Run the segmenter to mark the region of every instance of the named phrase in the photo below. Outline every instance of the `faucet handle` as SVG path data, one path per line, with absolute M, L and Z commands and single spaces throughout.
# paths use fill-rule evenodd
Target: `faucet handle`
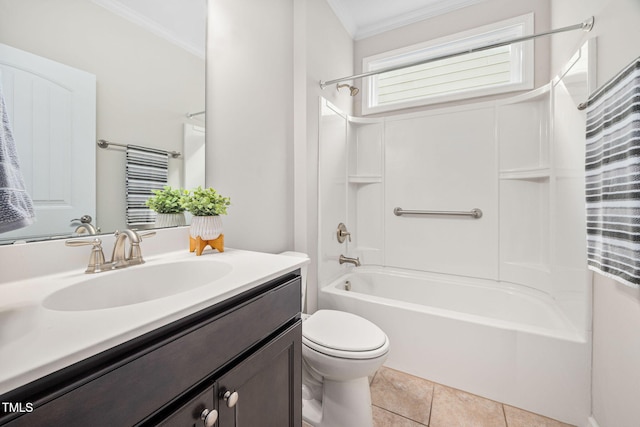
M 95 239 L 88 239 L 90 240 L 83 239 L 79 239 L 69 240 L 65 241 L 65 245 L 68 246 L 73 247 L 91 245 L 101 245 L 102 241 L 98 238 L 93 238 Z
M 338 226 L 337 231 L 337 239 L 339 243 L 343 243 L 348 237 L 349 242 L 351 242 L 351 233 L 347 231 L 346 225 L 344 223 L 340 223 Z
M 69 240 L 65 241 L 65 246 L 75 247 L 79 246 L 92 245 L 92 249 L 89 262 L 86 270 L 84 271 L 87 273 L 96 273 L 107 270 L 111 270 L 110 266 L 105 268 L 106 265 L 103 250 L 101 245 L 102 243 L 101 239 L 95 238 L 96 239 L 84 240 Z
M 71 223 L 76 222 L 80 222 L 83 224 L 89 224 L 92 222 L 92 218 L 89 214 L 81 216 L 81 218 L 72 219 L 71 222 Z
M 147 238 L 148 237 L 152 237 L 156 235 L 156 231 L 147 231 L 145 232 L 139 232 L 137 233 L 140 238 L 141 241 L 143 237 Z

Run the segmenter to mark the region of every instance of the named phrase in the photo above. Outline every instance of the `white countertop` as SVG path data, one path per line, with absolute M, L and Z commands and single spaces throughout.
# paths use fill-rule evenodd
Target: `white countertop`
M 146 263 L 142 266 L 129 266 L 125 270 L 182 260 L 205 263 L 213 261 L 228 263 L 232 267 L 230 272 L 222 277 L 197 288 L 154 300 L 112 308 L 91 310 L 61 311 L 47 309 L 41 304 L 46 297 L 59 290 L 94 276 L 106 277 L 110 275 L 117 281 L 118 270 L 89 275 L 84 273 L 85 265 L 71 271 L 38 276 L 0 284 L 0 395 L 6 392 L 165 325 L 303 266 L 309 259 L 230 249 L 222 253 L 215 251 L 206 251 L 198 257 L 184 249 L 174 252 L 145 256 Z

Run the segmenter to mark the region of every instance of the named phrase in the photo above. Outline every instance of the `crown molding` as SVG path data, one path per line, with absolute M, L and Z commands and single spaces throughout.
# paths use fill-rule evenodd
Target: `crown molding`
M 161 37 L 183 49 L 205 60 L 205 52 L 204 48 L 197 46 L 182 39 L 172 32 L 168 30 L 163 26 L 152 20 L 140 13 L 128 7 L 120 1 L 116 0 L 92 0 L 92 2 L 129 21 L 149 31 L 157 36 Z
M 341 23 L 353 40 L 357 33 L 358 28 L 356 23 L 351 14 L 345 6 L 343 0 L 326 0 L 329 5 Z
M 408 12 L 391 16 L 368 25 L 359 26 L 356 20 L 344 5 L 344 0 L 326 0 L 344 27 L 354 40 L 358 40 L 366 38 L 420 21 L 448 13 L 455 10 L 479 3 L 486 0 L 441 0 L 433 1 L 427 6 Z M 394 8 L 391 4 L 390 8 Z

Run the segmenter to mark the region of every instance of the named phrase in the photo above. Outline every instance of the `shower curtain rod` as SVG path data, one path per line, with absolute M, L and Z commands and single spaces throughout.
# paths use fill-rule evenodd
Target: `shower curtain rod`
M 377 70 L 331 80 L 319 82 L 321 89 L 325 89 L 329 85 L 351 80 L 363 78 L 388 72 L 402 69 L 418 65 L 421 65 L 440 60 L 477 52 L 504 46 L 558 33 L 580 29 L 588 33 L 593 28 L 594 22 L 594 18 L 592 15 L 590 18 L 578 24 L 560 28 L 541 33 L 520 37 L 488 45 L 469 49 L 449 54 L 442 55 L 411 63 L 402 65 L 393 66 Z

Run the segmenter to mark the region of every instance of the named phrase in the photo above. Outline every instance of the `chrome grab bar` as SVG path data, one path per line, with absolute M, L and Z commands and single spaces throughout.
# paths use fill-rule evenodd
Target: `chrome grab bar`
M 442 211 L 420 210 L 405 210 L 399 207 L 395 207 L 393 211 L 396 216 L 409 215 L 442 215 L 465 216 L 470 216 L 474 218 L 474 219 L 478 219 L 482 217 L 483 213 L 481 209 L 475 208 L 470 211 Z

